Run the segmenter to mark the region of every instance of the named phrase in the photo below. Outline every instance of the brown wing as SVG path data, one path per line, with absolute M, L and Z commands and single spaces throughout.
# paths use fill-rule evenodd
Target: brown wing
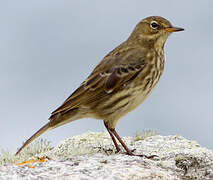
M 112 93 L 115 89 L 120 88 L 124 85 L 129 83 L 133 79 L 140 73 L 145 65 L 146 64 L 142 61 L 141 63 L 124 64 L 112 66 L 108 69 L 103 69 L 104 71 L 99 72 L 96 68 L 93 72 L 81 85 L 70 97 L 68 97 L 62 105 L 52 113 L 52 115 L 72 109 L 89 102 L 93 102 L 98 99 L 99 100 L 110 93 Z M 100 69 L 102 69 L 100 65 Z

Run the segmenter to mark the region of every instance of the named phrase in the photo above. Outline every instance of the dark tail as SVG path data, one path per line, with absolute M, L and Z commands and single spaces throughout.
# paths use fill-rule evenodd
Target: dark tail
M 27 140 L 22 146 L 16 153 L 15 155 L 17 155 L 21 152 L 23 148 L 29 144 L 34 140 L 44 133 L 45 132 L 50 129 L 52 129 L 51 125 L 50 127 L 50 122 L 49 122 L 46 124 L 41 128 Z

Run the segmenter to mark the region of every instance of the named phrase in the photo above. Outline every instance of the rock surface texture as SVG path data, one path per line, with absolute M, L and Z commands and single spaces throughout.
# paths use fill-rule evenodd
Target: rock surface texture
M 36 157 L 48 157 L 45 162 L 23 163 L 22 165 L 12 164 L 6 164 L 0 165 L 0 179 L 46 179 L 44 180 L 52 179 L 91 180 L 142 180 L 161 179 L 170 180 L 181 179 L 185 180 L 192 179 L 213 179 L 213 152 L 201 146 L 197 143 L 186 139 L 180 136 L 165 136 L 155 135 L 148 137 L 127 137 L 123 138 L 125 142 L 132 149 L 137 149 L 133 152 L 139 155 L 143 154 L 148 156 L 153 155 L 157 155 L 157 157 L 150 159 L 144 157 L 134 156 L 129 156 L 121 152 L 119 153 L 115 153 L 115 149 L 112 143 L 111 139 L 107 133 L 97 133 L 89 132 L 82 135 L 73 137 L 65 140 L 51 150 L 32 156 L 31 159 L 36 159 Z

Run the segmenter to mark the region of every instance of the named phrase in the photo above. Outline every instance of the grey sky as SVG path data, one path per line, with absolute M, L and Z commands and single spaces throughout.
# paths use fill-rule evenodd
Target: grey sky
M 175 33 L 170 36 L 165 45 L 166 64 L 164 73 L 159 83 L 149 98 L 134 111 L 119 121 L 117 129 L 121 136 L 133 136 L 137 130 L 152 129 L 163 135 L 173 135 L 178 134 L 197 141 L 202 145 L 213 149 L 212 139 L 213 115 L 212 105 L 213 99 L 213 84 L 212 80 L 213 74 L 213 57 L 212 38 L 213 26 L 212 22 L 213 16 L 213 1 L 209 0 L 203 1 L 175 1 L 167 0 L 163 1 L 119 0 L 115 1 L 85 0 L 72 1 L 64 0 L 9 0 L 0 2 L 0 57 L 1 61 L 0 70 L 0 112 L 1 116 L 0 137 L 0 147 L 14 150 L 21 146 L 22 142 L 28 138 L 48 121 L 49 114 L 62 103 L 77 87 L 87 76 L 98 62 L 110 51 L 127 38 L 140 19 L 152 15 L 160 15 L 170 20 L 173 25 L 185 28 L 184 32 Z M 104 131 L 103 121 L 88 119 L 82 119 L 48 132 L 41 136 L 52 141 L 54 145 L 65 138 L 88 131 Z

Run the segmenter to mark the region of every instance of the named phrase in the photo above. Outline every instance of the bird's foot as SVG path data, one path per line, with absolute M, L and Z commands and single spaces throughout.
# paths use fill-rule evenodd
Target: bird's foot
M 119 153 L 121 150 L 118 146 L 118 149 L 116 146 L 116 149 L 115 154 Z
M 132 156 L 144 157 L 148 159 L 154 159 L 156 157 L 160 157 L 156 155 L 151 155 L 149 156 L 141 154 L 140 155 L 132 153 L 137 149 L 132 149 L 134 150 L 129 151 L 124 154 Z

